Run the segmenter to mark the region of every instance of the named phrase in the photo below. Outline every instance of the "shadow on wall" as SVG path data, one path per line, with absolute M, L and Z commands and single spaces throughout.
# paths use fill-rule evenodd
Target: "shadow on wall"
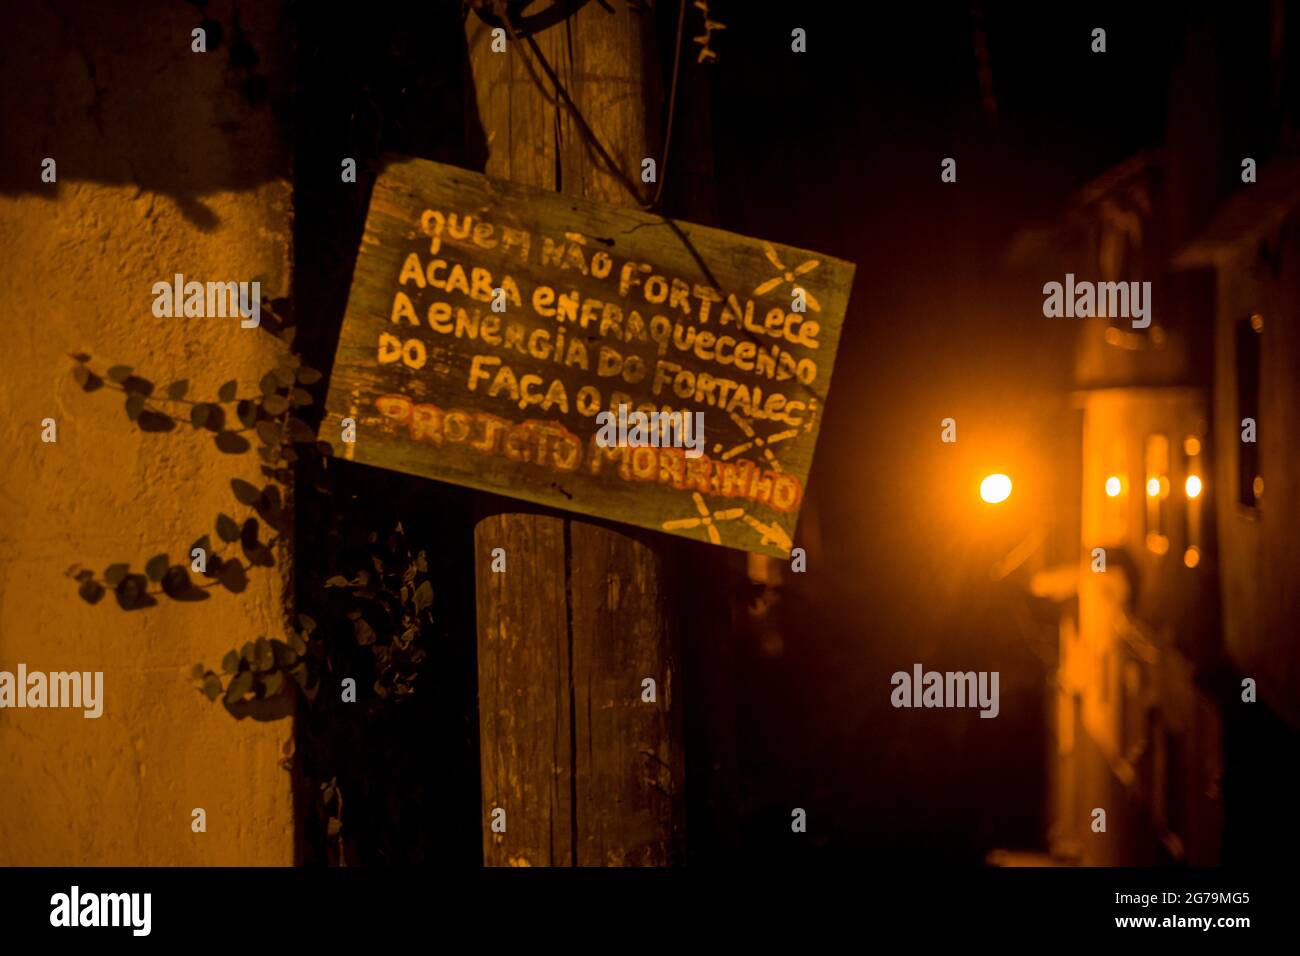
M 0 137 L 0 194 L 60 192 L 70 181 L 124 185 L 170 197 L 190 222 L 203 231 L 215 230 L 220 221 L 203 197 L 216 192 L 247 190 L 289 174 L 289 160 L 276 119 L 287 119 L 288 91 L 279 67 L 284 51 L 262 47 L 265 38 L 276 36 L 278 4 L 240 8 L 229 2 L 139 2 L 128 4 L 78 4 L 49 0 L 6 18 L 0 61 L 0 84 L 7 92 L 0 104 L 0 129 L 33 131 L 32 135 Z M 194 29 L 202 29 L 205 52 L 195 52 Z M 213 134 L 196 137 L 191 131 L 209 126 Z M 54 161 L 55 182 L 49 182 L 49 159 Z M 34 77 L 50 78 L 52 82 L 32 83 Z M 172 42 L 159 42 L 159 34 L 171 36 Z

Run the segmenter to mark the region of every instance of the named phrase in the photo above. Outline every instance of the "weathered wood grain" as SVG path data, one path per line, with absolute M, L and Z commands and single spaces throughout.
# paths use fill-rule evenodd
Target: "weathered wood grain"
M 781 556 L 789 553 L 823 410 L 854 267 L 823 255 L 533 188 L 430 162 L 392 158 L 375 187 L 342 331 L 321 436 L 354 460 L 736 548 Z M 597 413 L 623 403 L 638 409 L 703 413 L 705 448 L 694 461 L 679 450 L 596 447 Z M 340 422 L 347 417 L 358 422 L 355 444 L 339 444 Z M 488 301 L 498 287 L 510 295 L 503 313 L 493 312 Z M 808 295 L 807 312 L 791 309 L 795 286 Z M 562 297 L 573 304 L 565 314 L 547 315 Z M 621 364 L 633 373 L 602 375 Z

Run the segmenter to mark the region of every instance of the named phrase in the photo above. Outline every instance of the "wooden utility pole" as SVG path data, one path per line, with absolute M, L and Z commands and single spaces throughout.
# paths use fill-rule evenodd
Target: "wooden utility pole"
M 475 528 L 476 591 L 484 860 L 486 865 L 667 865 L 679 859 L 684 835 L 681 681 L 666 556 L 669 545 L 652 533 L 549 513 L 514 501 L 488 506 Z M 492 26 L 470 13 L 466 36 L 479 114 L 489 152 L 485 174 L 610 204 L 636 205 L 624 186 L 611 175 L 552 86 L 517 22 L 504 52 L 492 51 Z M 531 36 L 593 131 L 631 181 L 639 182 L 642 158 L 650 157 L 659 114 L 649 104 L 653 23 L 649 12 L 635 12 L 620 0 L 612 4 L 588 3 Z M 493 551 L 505 550 L 506 573 L 492 573 Z M 654 680 L 656 702 L 643 702 L 643 680 Z M 504 811 L 505 833 L 492 828 L 498 808 Z

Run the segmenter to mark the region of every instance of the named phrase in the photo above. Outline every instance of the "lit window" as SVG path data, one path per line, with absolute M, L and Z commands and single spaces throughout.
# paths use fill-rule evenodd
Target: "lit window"
M 1169 491 L 1169 441 L 1165 435 L 1152 435 L 1147 437 L 1145 450 L 1146 530 L 1146 542 L 1148 549 L 1157 554 L 1165 554 L 1169 548 L 1167 502 Z
M 1202 496 L 1204 489 L 1204 483 L 1202 478 L 1203 464 L 1200 458 L 1201 442 L 1197 436 L 1189 435 L 1184 440 L 1183 445 L 1186 455 L 1184 488 L 1187 499 L 1187 505 L 1183 512 L 1185 538 L 1184 565 L 1191 570 L 1198 567 L 1201 561 L 1202 533 Z

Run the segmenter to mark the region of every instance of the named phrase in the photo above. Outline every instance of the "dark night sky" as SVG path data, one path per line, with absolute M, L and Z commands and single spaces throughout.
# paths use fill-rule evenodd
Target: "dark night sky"
M 1017 632 L 1002 593 L 990 587 L 988 568 L 1020 540 L 1025 524 L 989 525 L 964 471 L 1003 460 L 1032 464 L 1033 480 L 1050 486 L 1059 473 L 1071 388 L 1073 327 L 1044 324 L 1040 289 L 1002 271 L 1003 256 L 1016 229 L 1057 216 L 1072 193 L 1107 167 L 1163 140 L 1167 85 L 1183 39 L 1182 13 L 1143 5 L 1103 5 L 1063 11 L 1052 5 L 990 10 L 984 17 L 998 122 L 993 126 L 982 109 L 970 7 L 926 4 L 844 20 L 829 6 L 719 3 L 713 6 L 727 28 L 715 45 L 713 113 L 720 225 L 728 229 L 826 252 L 859 265 L 811 478 L 825 533 L 825 553 L 809 557 L 830 592 L 750 688 L 783 702 L 755 719 L 750 759 L 813 790 L 809 802 L 833 818 L 834 852 L 867 845 L 925 856 L 976 861 L 989 846 L 1035 843 L 1043 795 L 1035 767 L 1043 749 L 1043 669 Z M 1001 669 L 1004 711 L 996 722 L 890 709 L 888 675 L 917 661 L 938 669 Z M 958 419 L 959 446 L 940 446 L 939 421 L 948 415 Z M 790 53 L 790 29 L 807 29 L 809 53 Z M 958 159 L 958 183 L 940 183 L 940 160 Z M 1095 26 L 1107 28 L 1107 53 L 1089 51 Z M 778 781 L 756 801 L 780 805 L 787 795 Z

